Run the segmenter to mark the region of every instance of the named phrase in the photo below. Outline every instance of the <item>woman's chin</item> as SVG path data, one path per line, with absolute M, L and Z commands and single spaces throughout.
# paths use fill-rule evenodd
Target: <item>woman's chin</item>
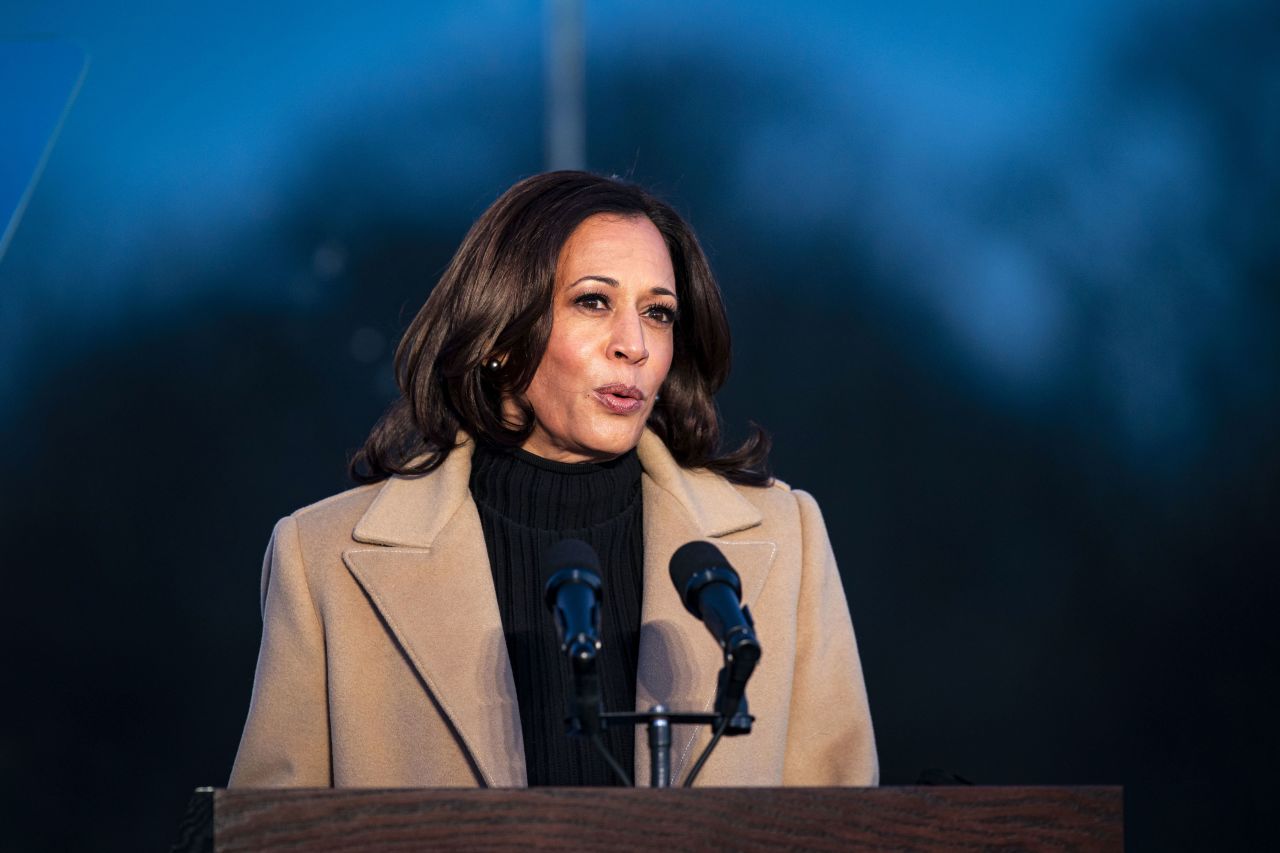
M 522 449 L 539 456 L 556 461 L 567 462 L 601 462 L 616 458 L 630 452 L 638 443 L 644 428 L 642 422 L 638 427 L 600 429 L 563 436 L 548 435 L 537 430 Z
M 584 442 L 584 446 L 591 453 L 603 458 L 615 458 L 627 453 L 636 447 L 643 431 L 643 421 L 629 417 L 628 421 L 634 421 L 636 425 L 627 424 L 627 429 L 618 429 L 602 430 Z

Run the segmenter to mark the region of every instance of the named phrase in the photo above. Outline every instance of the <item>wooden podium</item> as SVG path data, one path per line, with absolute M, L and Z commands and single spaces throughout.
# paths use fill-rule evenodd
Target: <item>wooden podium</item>
M 527 850 L 730 849 L 734 850 L 967 849 L 1042 850 L 1052 849 L 1115 850 L 1123 849 L 1123 800 L 1120 787 L 919 787 L 873 788 L 702 788 L 688 789 L 559 788 L 515 789 L 196 789 L 173 851 L 308 851 Z

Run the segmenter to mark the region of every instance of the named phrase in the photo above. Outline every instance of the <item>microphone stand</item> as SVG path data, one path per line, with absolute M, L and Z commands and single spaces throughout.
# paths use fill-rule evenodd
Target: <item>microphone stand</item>
M 670 712 L 665 705 L 657 704 L 642 712 L 606 712 L 601 717 L 607 724 L 630 724 L 647 726 L 650 755 L 650 787 L 670 787 L 671 779 L 670 755 L 672 742 L 670 726 L 674 724 L 718 724 L 722 716 L 714 713 L 700 713 Z
M 736 736 L 750 733 L 755 718 L 749 714 L 745 694 L 739 702 L 737 713 L 728 718 L 717 712 L 708 713 L 671 711 L 663 704 L 652 705 L 646 712 L 603 712 L 599 717 L 605 728 L 612 724 L 646 725 L 650 755 L 650 786 L 656 788 L 671 787 L 671 725 L 712 725 L 716 734 L 697 762 L 685 786 L 691 782 L 722 735 Z M 718 681 L 717 702 L 728 681 L 728 666 L 721 670 Z
M 646 711 L 604 712 L 597 662 L 601 644 L 594 634 L 581 630 L 571 637 L 566 637 L 565 617 L 556 611 L 560 590 L 565 584 L 574 583 L 577 596 L 594 594 L 594 609 L 582 611 L 594 614 L 595 628 L 599 628 L 600 579 L 592 570 L 562 569 L 547 584 L 547 602 L 555 613 L 563 651 L 571 663 L 572 679 L 566 719 L 566 734 L 587 738 L 625 785 L 635 785 L 629 775 L 608 749 L 600 733 L 610 725 L 646 725 L 650 752 L 651 786 L 657 788 L 671 787 L 671 725 L 713 725 L 712 739 L 697 760 L 686 779 L 685 786 L 691 785 L 722 736 L 749 734 L 754 720 L 748 710 L 745 686 L 761 654 L 753 633 L 750 613 L 743 607 L 747 625 L 733 629 L 721 643 L 724 654 L 724 665 L 719 672 L 713 713 L 672 711 L 659 702 Z M 579 542 L 580 547 L 590 551 L 589 546 Z

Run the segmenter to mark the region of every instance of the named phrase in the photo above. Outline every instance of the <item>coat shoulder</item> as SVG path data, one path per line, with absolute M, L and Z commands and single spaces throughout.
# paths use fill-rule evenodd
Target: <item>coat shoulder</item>
M 774 477 L 768 486 L 755 486 L 745 485 L 729 482 L 737 494 L 766 514 L 769 509 L 796 505 L 796 500 L 793 488 L 787 483 Z
M 354 487 L 300 508 L 291 515 L 300 523 L 329 521 L 353 515 L 357 518 L 365 512 L 386 482 L 379 481 Z
M 296 525 L 299 538 L 304 548 L 322 543 L 339 548 L 346 547 L 353 542 L 351 535 L 357 523 L 364 515 L 383 487 L 384 480 L 356 487 L 305 506 L 292 513 L 290 517 Z
M 770 485 L 761 487 L 732 484 L 734 491 L 742 498 L 753 506 L 760 514 L 762 522 L 772 535 L 777 535 L 782 532 L 798 532 L 801 524 L 801 500 L 809 496 L 804 492 L 793 488 L 782 480 L 774 479 Z

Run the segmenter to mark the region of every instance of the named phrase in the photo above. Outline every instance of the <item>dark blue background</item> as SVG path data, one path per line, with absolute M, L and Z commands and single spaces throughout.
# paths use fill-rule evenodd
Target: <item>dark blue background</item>
M 961 4 L 915 0 L 891 4 L 587 3 L 588 166 L 638 178 L 672 200 L 701 234 L 730 304 L 737 364 L 720 402 L 735 438 L 752 418 L 774 431 L 776 473 L 819 498 L 836 548 L 860 640 L 886 784 L 912 783 L 923 768 L 940 766 L 984 784 L 1125 784 L 1129 841 L 1136 850 L 1247 844 L 1275 811 L 1266 788 L 1275 762 L 1277 490 L 1280 474 L 1280 14 L 1272 2 Z M 390 350 L 471 222 L 507 185 L 542 168 L 542 10 L 534 1 L 467 3 L 97 4 L 11 1 L 0 14 L 0 34 L 56 33 L 91 55 L 89 74 L 0 270 L 0 415 L 6 671 L 0 749 L 6 847 L 134 849 L 167 845 L 192 786 L 225 783 L 247 706 L 259 629 L 259 558 L 275 518 L 345 487 L 343 462 L 393 395 Z

